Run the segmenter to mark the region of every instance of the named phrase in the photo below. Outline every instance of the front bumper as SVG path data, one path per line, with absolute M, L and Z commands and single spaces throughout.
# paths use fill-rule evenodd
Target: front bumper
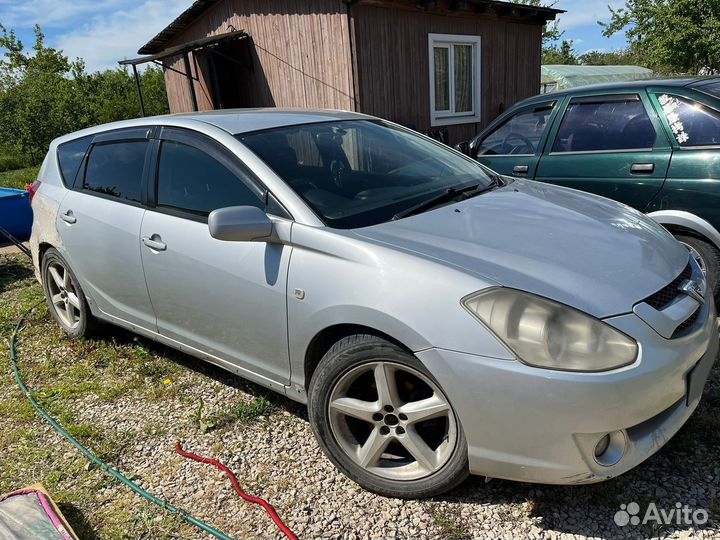
M 639 359 L 631 366 L 605 373 L 571 373 L 534 368 L 518 362 L 491 358 L 434 348 L 415 353 L 439 382 L 452 401 L 467 437 L 470 469 L 473 474 L 523 481 L 556 484 L 592 483 L 617 476 L 636 466 L 660 449 L 684 424 L 698 405 L 704 384 L 718 353 L 718 329 L 714 303 L 710 299 L 702 309 L 703 324 L 688 336 L 671 340 L 666 340 L 634 314 L 619 316 L 605 321 L 638 340 L 640 347 Z M 612 440 L 620 459 L 602 465 L 594 456 L 595 447 L 605 434 L 614 434 Z M 693 399 L 688 399 L 691 386 Z

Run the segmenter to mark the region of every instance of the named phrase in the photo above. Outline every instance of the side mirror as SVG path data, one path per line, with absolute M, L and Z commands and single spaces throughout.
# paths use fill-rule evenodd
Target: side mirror
M 454 149 L 464 154 L 469 156 L 470 154 L 470 146 L 469 141 L 464 141 L 459 143 L 454 146 Z
M 208 227 L 211 236 L 219 240 L 230 241 L 257 241 L 262 242 L 270 240 L 273 230 L 273 224 L 269 217 L 259 208 L 251 206 L 235 206 L 215 210 L 210 213 L 208 219 Z

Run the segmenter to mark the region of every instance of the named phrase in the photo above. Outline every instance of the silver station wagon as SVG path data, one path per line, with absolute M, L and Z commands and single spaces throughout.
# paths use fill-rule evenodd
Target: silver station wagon
M 196 356 L 305 404 L 323 452 L 338 468 L 365 488 L 392 497 L 427 497 L 449 490 L 471 474 L 541 483 L 582 484 L 614 477 L 641 463 L 673 436 L 696 408 L 719 347 L 715 307 L 702 272 L 686 248 L 654 222 L 627 206 L 574 190 L 499 176 L 450 148 L 395 124 L 356 113 L 275 109 L 213 112 L 138 119 L 84 130 L 53 141 L 33 189 L 33 259 L 53 316 L 68 335 L 81 338 L 101 319 Z

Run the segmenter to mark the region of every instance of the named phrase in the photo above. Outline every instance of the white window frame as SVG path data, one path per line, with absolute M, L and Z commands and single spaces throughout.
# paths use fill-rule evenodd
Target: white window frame
M 428 54 L 429 70 L 431 126 L 440 126 L 481 122 L 481 116 L 481 37 L 476 35 L 461 35 L 428 33 Z M 473 85 L 472 94 L 472 111 L 454 112 L 455 102 L 455 76 L 454 53 L 453 45 L 472 45 L 472 81 Z M 436 111 L 435 106 L 435 84 L 434 51 L 436 47 L 448 48 L 449 64 L 449 87 L 450 111 Z

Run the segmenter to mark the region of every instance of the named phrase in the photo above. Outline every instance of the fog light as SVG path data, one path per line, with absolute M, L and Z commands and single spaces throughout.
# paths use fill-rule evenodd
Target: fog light
M 608 467 L 616 464 L 621 460 L 625 453 L 626 449 L 626 438 L 624 432 L 620 431 L 616 431 L 604 435 L 596 444 L 593 452 L 595 460 L 600 465 Z
M 601 457 L 605 453 L 608 448 L 610 444 L 610 435 L 606 433 L 600 440 L 595 447 L 594 451 L 594 455 L 596 459 Z

